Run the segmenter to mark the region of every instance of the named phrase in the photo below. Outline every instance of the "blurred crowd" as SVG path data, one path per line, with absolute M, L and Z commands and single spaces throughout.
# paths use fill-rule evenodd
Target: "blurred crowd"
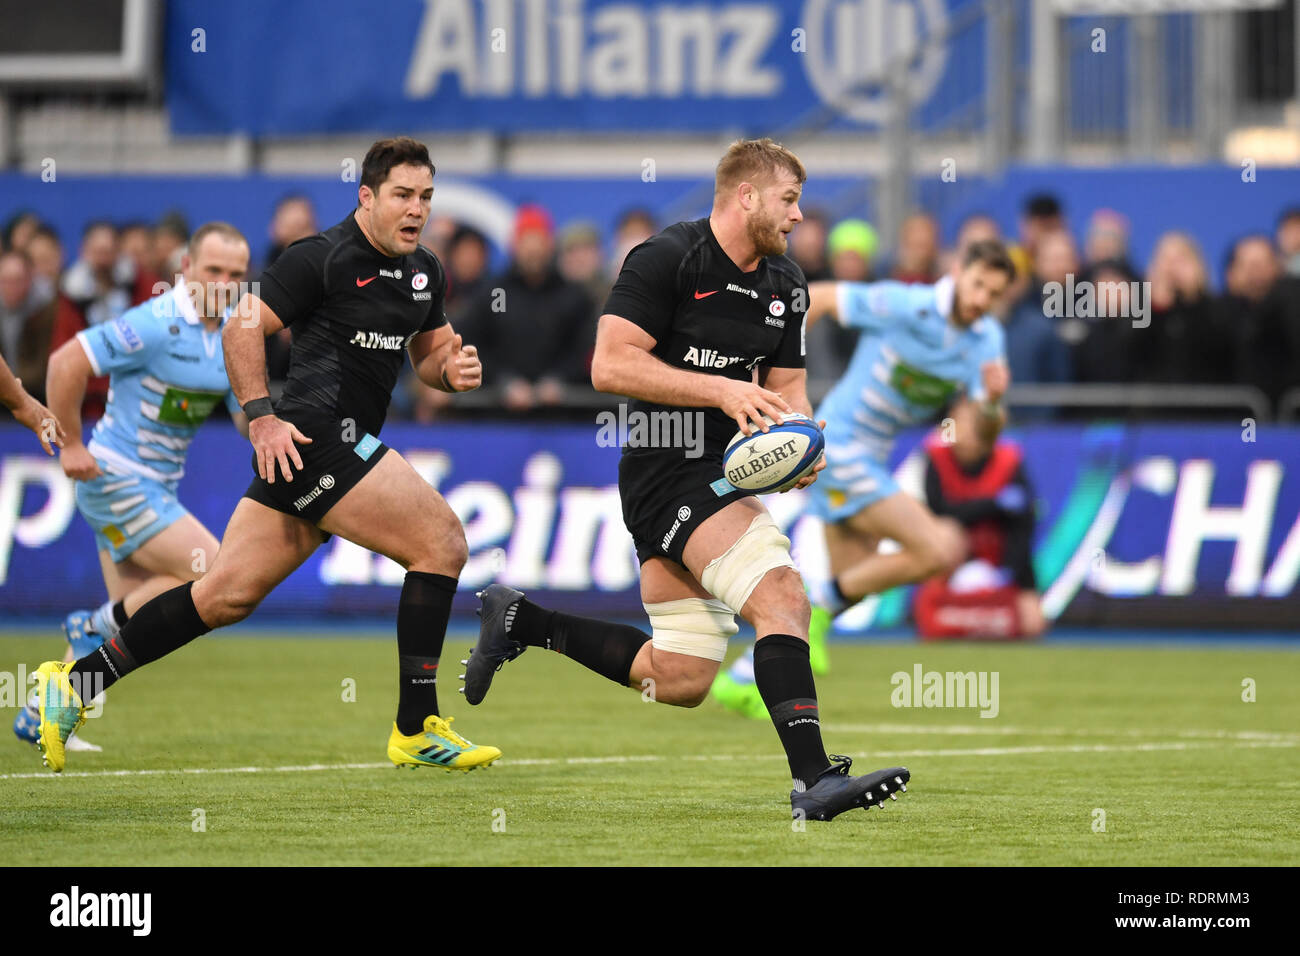
M 1243 385 L 1258 387 L 1271 403 L 1300 382 L 1300 206 L 1281 213 L 1274 234 L 1247 234 L 1230 243 L 1223 263 L 1224 287 L 1215 290 L 1205 256 L 1193 236 L 1175 229 L 1161 234 L 1145 267 L 1131 261 L 1128 220 L 1107 208 L 1091 214 L 1079 243 L 1057 198 L 1045 194 L 1028 197 L 1021 211 L 1017 236 L 1004 236 L 992 216 L 976 213 L 962 222 L 952 247 L 942 247 L 937 221 L 925 213 L 912 214 L 902 223 L 893 260 L 877 258 L 877 234 L 867 222 L 847 219 L 832 226 L 826 216 L 811 210 L 792 234 L 791 253 L 810 279 L 936 281 L 971 242 L 992 237 L 1006 241 L 1019 275 L 996 311 L 1004 325 L 1013 383 L 1121 383 Z M 853 333 L 818 326 L 809 335 L 809 378 L 838 378 L 851 351 Z
M 991 215 L 970 215 L 946 247 L 935 218 L 921 211 L 906 217 L 893 244 L 884 244 L 871 224 L 809 208 L 791 236 L 789 252 L 811 280 L 934 282 L 971 241 L 997 237 L 1008 243 L 1019 275 L 1000 307 L 1013 383 L 1102 383 L 1235 384 L 1255 386 L 1273 403 L 1300 381 L 1300 206 L 1282 211 L 1273 234 L 1250 234 L 1232 241 L 1223 260 L 1223 288 L 1214 289 L 1206 257 L 1190 234 L 1174 230 L 1160 236 L 1145 266 L 1130 259 L 1128 221 L 1116 211 L 1099 210 L 1081 227 L 1081 243 L 1057 198 L 1044 194 L 1028 197 L 1020 211 L 1017 236 L 1004 236 Z M 571 222 L 559 229 L 547 209 L 530 204 L 520 206 L 505 250 L 471 225 L 435 215 L 422 238 L 444 264 L 448 273 L 447 315 L 458 332 L 479 348 L 484 364 L 484 388 L 475 411 L 486 403 L 513 415 L 560 415 L 590 388 L 588 373 L 599 310 L 627 253 L 663 226 L 648 209 L 625 210 L 608 237 L 592 222 Z M 81 329 L 112 319 L 177 275 L 192 225 L 177 211 L 154 222 L 90 222 L 72 248 L 34 212 L 11 215 L 0 234 L 0 351 L 31 393 L 42 399 L 48 354 Z M 856 333 L 822 322 L 808 334 L 807 360 L 813 393 L 842 374 L 852 353 Z M 292 242 L 319 231 L 318 215 L 308 197 L 289 194 L 269 210 L 267 266 Z M 407 369 L 395 393 L 391 418 L 425 421 L 455 413 L 463 400 L 425 387 Z M 268 340 L 268 370 L 274 386 L 287 373 L 290 337 L 288 330 Z M 88 391 L 84 415 L 91 420 L 102 412 L 108 381 L 96 380 Z M 1086 286 L 1092 291 L 1088 306 L 1080 297 Z

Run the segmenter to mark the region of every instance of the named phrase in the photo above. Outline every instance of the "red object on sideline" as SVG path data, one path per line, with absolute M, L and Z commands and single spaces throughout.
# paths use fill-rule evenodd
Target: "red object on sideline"
M 926 640 L 950 638 L 1015 639 L 1023 637 L 1017 603 L 1019 590 L 1014 584 L 963 593 L 949 591 L 946 578 L 936 578 L 927 581 L 918 588 L 914 604 L 914 613 L 919 635 Z

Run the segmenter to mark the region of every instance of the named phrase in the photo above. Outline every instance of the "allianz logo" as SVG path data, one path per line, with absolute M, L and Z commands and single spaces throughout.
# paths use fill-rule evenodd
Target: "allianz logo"
M 386 335 L 372 331 L 364 331 L 358 330 L 350 341 L 350 344 L 363 348 L 369 349 L 400 350 L 405 348 L 410 336 L 405 337 L 400 335 Z
M 710 368 L 721 369 L 746 361 L 744 356 L 729 356 L 721 355 L 717 350 L 705 348 L 689 347 L 682 361 L 703 368 Z M 752 369 L 767 356 L 763 355 L 755 358 L 746 364 L 745 368 Z

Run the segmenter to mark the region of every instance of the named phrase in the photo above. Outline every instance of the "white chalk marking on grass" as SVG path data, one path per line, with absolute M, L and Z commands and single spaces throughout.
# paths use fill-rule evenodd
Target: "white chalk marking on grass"
M 113 777 L 162 776 L 176 774 L 237 774 L 311 772 L 356 769 L 376 769 L 395 766 L 389 763 L 376 763 L 319 764 L 275 767 L 193 768 L 68 772 L 56 774 L 47 771 L 43 773 L 24 773 L 0 774 L 0 779 L 31 779 L 81 777 Z
M 989 735 L 1004 736 L 1143 737 L 1193 739 L 1256 740 L 1300 741 L 1300 733 L 1276 731 L 1181 730 L 1147 730 L 1137 729 L 1107 730 L 1103 729 L 1002 727 L 963 725 L 921 725 L 881 723 L 877 724 L 827 724 L 826 731 L 891 734 L 923 734 L 965 736 Z
M 522 766 L 581 765 L 589 764 L 615 764 L 665 761 L 671 759 L 676 760 L 692 758 L 670 757 L 659 755 L 611 755 L 605 756 L 556 758 L 541 758 L 503 759 L 501 765 Z M 738 759 L 731 755 L 714 755 L 711 759 Z
M 1011 747 L 955 748 L 928 750 L 872 750 L 866 757 L 957 757 L 1023 755 L 1057 753 L 1104 753 L 1191 750 L 1227 746 L 1244 749 L 1269 748 L 1291 748 L 1300 746 L 1300 741 L 1232 741 L 1220 744 L 1210 741 L 1159 741 L 1139 744 L 1053 745 Z M 116 777 L 161 776 L 176 774 L 231 774 L 315 772 L 341 770 L 390 768 L 392 763 L 344 763 L 270 767 L 196 768 L 98 771 L 62 773 L 24 773 L 0 774 L 0 780 L 27 779 L 52 779 L 75 777 Z M 786 759 L 782 754 L 720 754 L 675 756 L 655 755 L 618 755 L 558 758 L 524 758 L 503 761 L 499 766 L 542 766 L 587 765 L 693 761 L 698 762 L 743 760 Z
M 1168 751 L 1180 751 L 1196 749 L 1209 749 L 1219 746 L 1210 741 L 1180 741 L 1176 742 L 1154 742 L 1130 745 L 1052 745 L 993 748 L 918 750 L 870 751 L 871 757 L 951 757 L 1025 755 L 1059 753 L 1102 753 Z M 1246 749 L 1269 748 L 1292 748 L 1300 746 L 1300 742 L 1288 741 L 1236 741 L 1226 745 L 1236 748 Z

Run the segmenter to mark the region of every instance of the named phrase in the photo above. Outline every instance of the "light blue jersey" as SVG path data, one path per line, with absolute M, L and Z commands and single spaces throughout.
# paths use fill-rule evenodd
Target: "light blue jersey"
M 79 333 L 77 337 L 95 373 L 111 376 L 106 411 L 94 429 L 87 447 L 103 473 L 98 477 L 76 483 L 76 501 L 80 511 L 94 531 L 98 547 L 116 562 L 124 561 L 150 539 L 188 514 L 176 496 L 190 442 L 216 404 L 224 400 L 232 412 L 240 410 L 227 380 L 220 330 L 208 331 L 196 313 L 183 285 L 129 310 L 120 317 Z
M 78 338 L 96 375 L 110 375 L 110 389 L 105 413 L 95 427 L 87 449 L 98 460 L 120 471 L 154 479 L 174 490 L 183 475 L 187 450 L 197 431 L 214 407 L 223 400 L 232 412 L 240 410 L 226 375 L 220 329 L 208 332 L 195 311 L 183 284 L 169 292 L 136 306 L 119 317 L 78 333 Z
M 839 283 L 837 311 L 842 324 L 862 331 L 848 369 L 817 410 L 817 419 L 826 419 L 827 466 L 812 487 L 814 508 L 826 520 L 840 520 L 899 490 L 886 466 L 898 432 L 908 426 L 930 422 L 960 393 L 978 401 L 985 399 L 981 366 L 990 361 L 1005 361 L 1004 334 L 999 320 L 986 314 L 965 328 L 950 320 L 954 296 L 954 279 L 946 276 L 933 285 L 910 285 L 892 281 L 869 283 Z

